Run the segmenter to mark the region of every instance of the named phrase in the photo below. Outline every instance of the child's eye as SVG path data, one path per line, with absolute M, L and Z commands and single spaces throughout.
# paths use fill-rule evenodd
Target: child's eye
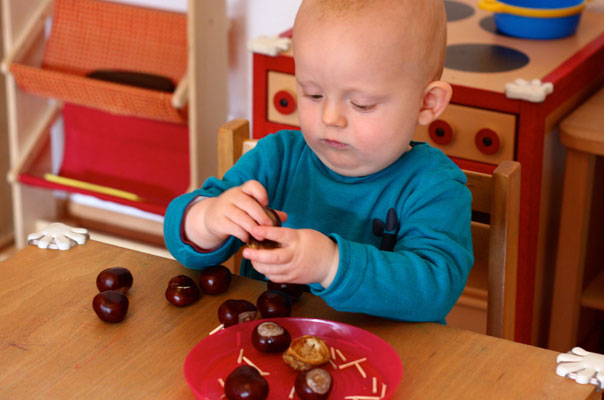
M 351 102 L 352 106 L 356 109 L 360 111 L 370 111 L 375 107 L 374 103 L 373 105 L 361 105 L 354 102 Z
M 307 97 L 311 99 L 312 100 L 319 100 L 323 98 L 323 96 L 318 94 L 305 94 L 305 97 Z

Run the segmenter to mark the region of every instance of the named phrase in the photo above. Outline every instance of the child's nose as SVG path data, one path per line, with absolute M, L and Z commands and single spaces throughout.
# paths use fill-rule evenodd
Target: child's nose
M 341 111 L 339 105 L 332 102 L 325 102 L 323 107 L 322 116 L 322 121 L 325 125 L 330 127 L 345 128 L 347 124 L 346 119 L 344 115 Z

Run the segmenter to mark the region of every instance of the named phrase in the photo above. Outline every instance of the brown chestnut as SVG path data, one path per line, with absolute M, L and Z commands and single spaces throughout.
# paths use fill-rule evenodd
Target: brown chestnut
M 285 328 L 278 324 L 273 322 L 262 322 L 256 326 L 252 333 L 251 337 L 253 346 L 258 350 L 262 352 L 283 352 L 290 346 L 291 340 L 291 335 Z
M 99 293 L 94 297 L 92 305 L 95 312 L 100 319 L 106 322 L 115 323 L 122 321 L 126 316 L 129 304 L 129 301 L 127 297 L 123 292 L 116 290 L 111 290 L 105 291 Z
M 254 320 L 257 314 L 257 310 L 256 306 L 247 300 L 229 299 L 221 304 L 218 310 L 218 320 L 226 327 L 240 323 Z
M 179 275 L 170 279 L 168 286 L 165 292 L 165 296 L 168 301 L 174 305 L 180 307 L 186 306 L 199 300 L 201 296 L 199 288 L 193 279 L 185 275 Z
M 291 298 L 286 293 L 274 290 L 267 290 L 260 295 L 257 300 L 257 307 L 263 318 L 289 317 L 291 313 Z
M 254 368 L 248 365 L 243 365 L 234 369 L 227 377 L 224 386 L 224 391 L 228 400 L 263 400 L 268 397 L 269 389 L 269 385 L 265 378 L 261 376 L 259 372 Z
M 304 284 L 286 283 L 279 283 L 268 281 L 267 284 L 267 290 L 277 290 L 283 292 L 287 294 L 291 297 L 292 301 L 296 301 L 302 294 L 303 292 L 307 290 L 308 286 Z
M 332 387 L 332 378 L 330 374 L 327 370 L 320 368 L 315 368 L 308 371 L 300 372 L 296 378 L 295 383 L 295 391 L 298 397 L 303 400 L 322 400 L 327 399 Z
M 260 241 L 256 239 L 252 236 L 250 236 L 247 245 L 252 248 L 259 249 L 270 249 L 280 247 L 279 243 L 268 239 Z M 264 207 L 264 210 L 271 220 L 273 225 L 273 226 L 281 227 L 281 222 L 280 218 L 276 212 L 276 211 L 268 207 Z
M 219 294 L 225 292 L 229 287 L 232 277 L 232 271 L 223 265 L 216 265 L 205 268 L 201 272 L 199 278 L 199 285 L 205 294 Z
M 109 290 L 119 290 L 125 293 L 130 289 L 133 283 L 133 277 L 130 271 L 123 267 L 113 267 L 102 270 L 98 275 L 96 281 L 96 285 L 99 291 L 101 292 Z

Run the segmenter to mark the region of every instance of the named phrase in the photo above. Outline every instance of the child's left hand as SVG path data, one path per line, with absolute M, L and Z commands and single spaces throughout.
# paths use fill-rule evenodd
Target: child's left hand
M 325 235 L 317 231 L 309 229 L 294 229 L 281 227 L 257 226 L 252 233 L 259 240 L 268 239 L 280 243 L 281 247 L 273 249 L 257 249 L 245 248 L 242 255 L 251 261 L 255 269 L 272 281 L 277 282 L 300 283 L 320 283 L 325 289 L 329 286 L 335 277 L 339 261 L 339 253 L 337 244 Z

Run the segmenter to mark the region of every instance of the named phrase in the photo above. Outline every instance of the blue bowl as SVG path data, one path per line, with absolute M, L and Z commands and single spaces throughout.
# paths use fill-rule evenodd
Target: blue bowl
M 494 13 L 494 20 L 497 27 L 502 33 L 515 37 L 544 40 L 549 39 L 556 39 L 573 35 L 576 31 L 581 17 L 581 13 L 564 17 L 548 18 L 543 18 L 522 16 L 505 13 Z M 503 3 L 510 5 L 528 8 L 543 9 L 550 9 L 571 7 L 582 3 L 584 0 L 499 0 Z
M 495 24 L 500 31 L 508 35 L 521 38 L 536 39 L 544 40 L 549 39 L 556 39 L 572 35 L 575 33 L 580 21 L 581 14 L 566 17 L 554 18 L 541 18 L 518 16 L 509 14 L 497 13 L 494 16 Z

